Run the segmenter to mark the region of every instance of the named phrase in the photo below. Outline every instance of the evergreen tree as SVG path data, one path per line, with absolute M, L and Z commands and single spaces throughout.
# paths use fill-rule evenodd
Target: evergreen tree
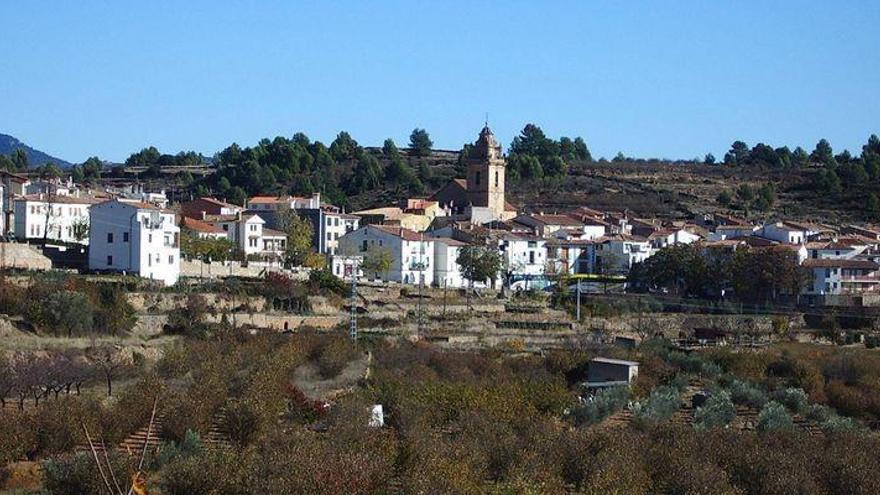
M 410 148 L 413 154 L 418 157 L 424 157 L 430 154 L 433 143 L 430 138 L 428 133 L 423 129 L 415 128 L 410 135 Z

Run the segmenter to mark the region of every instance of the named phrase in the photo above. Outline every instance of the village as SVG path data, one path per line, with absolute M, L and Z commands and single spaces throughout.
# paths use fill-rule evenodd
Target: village
M 529 205 L 514 206 L 505 200 L 505 156 L 488 125 L 482 129 L 467 158 L 467 178 L 455 178 L 428 197 L 402 198 L 398 204 L 351 212 L 323 202 L 319 192 L 310 197 L 278 196 L 252 196 L 241 206 L 208 196 L 171 204 L 164 191 L 146 192 L 138 183 L 97 191 L 61 178 L 35 179 L 2 171 L 3 231 L 18 243 L 35 243 L 57 254 L 66 264 L 93 273 L 127 273 L 173 286 L 183 277 L 223 276 L 286 269 L 326 269 L 348 281 L 354 273 L 364 280 L 442 288 L 490 287 L 515 291 L 548 289 L 564 276 L 585 280 L 584 292 L 596 291 L 596 280 L 611 281 L 622 287 L 630 270 L 670 247 L 692 244 L 707 258 L 743 251 L 788 251 L 810 275 L 797 291 L 813 303 L 831 301 L 823 296 L 859 296 L 861 306 L 869 306 L 880 285 L 880 266 L 877 262 L 880 230 L 868 225 L 833 225 L 776 218 L 758 222 L 719 212 L 686 219 L 635 218 L 626 211 L 597 211 L 586 204 L 563 211 L 530 211 Z M 294 267 L 287 257 L 291 216 L 309 223 L 313 268 Z M 500 259 L 493 272 L 468 280 L 458 260 L 467 246 L 489 247 Z M 218 242 L 221 257 L 214 248 L 212 256 L 181 247 L 181 237 Z M 15 257 L 5 256 L 4 267 L 15 267 Z

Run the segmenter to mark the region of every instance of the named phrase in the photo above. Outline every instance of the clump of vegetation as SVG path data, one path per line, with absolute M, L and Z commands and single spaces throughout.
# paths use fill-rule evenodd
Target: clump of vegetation
M 796 388 L 787 388 L 774 392 L 772 395 L 775 401 L 783 405 L 791 412 L 795 414 L 802 414 L 808 411 L 809 405 L 806 394 L 802 389 Z
M 586 399 L 580 404 L 572 409 L 570 415 L 576 426 L 587 426 L 599 423 L 606 418 L 626 407 L 630 399 L 630 390 L 626 387 L 612 387 L 600 390 L 594 395 Z
M 648 398 L 635 404 L 633 408 L 634 416 L 638 425 L 642 426 L 649 425 L 655 425 L 667 420 L 682 406 L 681 389 L 673 385 L 668 385 L 655 388 L 648 397 Z
M 770 401 L 762 408 L 759 414 L 757 427 L 759 431 L 770 431 L 788 429 L 792 429 L 794 425 L 791 417 L 784 405 L 774 401 Z
M 28 285 L 24 286 L 5 278 L 0 278 L 0 313 L 23 316 L 40 331 L 59 336 L 76 337 L 98 334 L 121 335 L 131 330 L 136 322 L 135 310 L 127 300 L 123 288 L 117 284 L 104 282 L 91 282 L 81 277 L 51 274 L 33 276 Z
M 695 426 L 698 430 L 704 430 L 716 428 L 723 428 L 729 425 L 736 416 L 736 411 L 735 406 L 728 392 L 721 390 L 710 395 L 704 404 L 694 412 Z
M 758 387 L 748 382 L 739 380 L 734 380 L 729 387 L 732 401 L 736 404 L 749 406 L 755 409 L 761 409 L 769 401 L 766 393 Z

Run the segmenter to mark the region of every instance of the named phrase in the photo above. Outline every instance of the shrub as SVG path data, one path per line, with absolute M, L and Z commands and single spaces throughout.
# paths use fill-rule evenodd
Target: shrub
M 827 406 L 819 404 L 813 404 L 809 406 L 806 415 L 807 419 L 821 423 L 827 420 L 836 414 L 832 409 Z
M 767 431 L 789 429 L 793 428 L 793 422 L 791 417 L 783 405 L 774 401 L 769 401 L 762 409 L 759 414 L 757 427 L 759 431 Z
M 573 408 L 570 414 L 575 424 L 579 426 L 596 424 L 626 406 L 630 397 L 630 391 L 628 387 L 618 386 L 620 387 L 612 387 L 600 390 L 593 396 L 589 398 L 583 403 Z
M 807 412 L 809 405 L 806 394 L 801 388 L 787 388 L 773 392 L 773 400 L 782 404 L 792 413 L 801 414 Z
M 44 301 L 42 311 L 42 320 L 45 327 L 56 334 L 61 334 L 69 337 L 91 333 L 93 326 L 93 306 L 88 297 L 81 293 L 70 291 L 58 291 L 50 294 Z
M 343 280 L 333 274 L 330 270 L 326 269 L 312 270 L 309 275 L 309 283 L 313 291 L 324 293 L 332 293 L 340 296 L 344 296 L 348 294 L 349 290 Z
M 633 409 L 635 418 L 639 423 L 648 424 L 656 424 L 669 419 L 681 406 L 681 393 L 679 389 L 673 386 L 662 386 L 655 389 L 647 399 L 636 404 Z
M 847 432 L 859 430 L 863 428 L 859 422 L 851 418 L 843 417 L 834 415 L 828 418 L 819 425 L 826 434 L 835 433 Z
M 726 427 L 736 416 L 736 411 L 735 406 L 728 392 L 724 391 L 720 391 L 711 395 L 707 400 L 704 405 L 696 410 L 694 414 L 696 428 L 702 430 Z
M 247 401 L 236 400 L 228 403 L 225 408 L 221 426 L 224 432 L 234 444 L 240 447 L 244 447 L 252 443 L 256 438 L 260 432 L 261 426 L 260 416 L 255 409 L 253 404 Z
M 732 401 L 736 404 L 741 405 L 746 405 L 756 409 L 762 408 L 767 402 L 767 394 L 762 390 L 748 382 L 738 380 L 734 380 L 730 385 L 729 389 Z

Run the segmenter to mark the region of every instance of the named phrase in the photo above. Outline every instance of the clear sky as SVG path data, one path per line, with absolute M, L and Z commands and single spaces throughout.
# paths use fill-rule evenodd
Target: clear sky
M 0 0 L 0 130 L 42 150 L 76 163 L 92 155 L 118 162 L 148 144 L 168 153 L 191 149 L 210 155 L 233 142 L 249 146 L 262 137 L 289 136 L 298 130 L 329 143 L 338 131 L 347 130 L 363 145 L 379 145 L 387 136 L 404 145 L 413 127 L 427 128 L 437 147 L 456 149 L 475 138 L 486 114 L 505 148 L 525 123 L 535 122 L 551 137 L 582 135 L 595 156 L 611 157 L 619 151 L 634 157 L 691 158 L 711 151 L 720 158 L 733 140 L 812 148 L 819 138 L 828 137 L 837 152 L 845 147 L 857 152 L 870 134 L 880 132 L 880 1 L 819 1 L 488 1 L 231 2 L 211 1 L 162 2 L 20 1 Z

